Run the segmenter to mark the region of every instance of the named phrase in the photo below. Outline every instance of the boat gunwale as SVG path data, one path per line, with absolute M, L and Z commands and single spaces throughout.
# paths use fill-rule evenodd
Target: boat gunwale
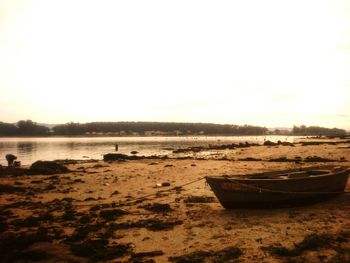
M 315 180 L 313 179 L 321 178 L 338 175 L 343 173 L 350 172 L 350 168 L 342 167 L 340 168 L 344 168 L 342 170 L 332 171 L 330 169 L 329 173 L 318 175 L 309 175 L 304 177 L 286 178 L 277 178 L 279 177 L 273 178 L 245 178 L 243 177 L 251 176 L 255 175 L 255 176 L 259 175 L 263 176 L 266 175 L 267 177 L 269 172 L 263 173 L 243 174 L 237 175 L 233 175 L 211 176 L 205 176 L 205 179 L 209 178 L 219 180 L 223 180 L 225 179 L 229 181 L 246 182 L 277 182 L 296 181 Z M 301 171 L 302 173 L 303 169 L 295 171 L 295 170 L 272 171 L 271 173 L 277 173 L 276 176 L 279 173 L 284 174 L 282 173 L 286 173 L 286 177 L 288 172 L 289 171 L 289 173 Z M 309 169 L 308 171 L 319 170 L 323 170 L 321 169 Z M 242 176 L 242 178 L 241 178 L 237 176 Z

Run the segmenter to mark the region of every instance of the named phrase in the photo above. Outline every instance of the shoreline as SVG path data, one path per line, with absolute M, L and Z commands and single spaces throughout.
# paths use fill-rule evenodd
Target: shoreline
M 330 262 L 337 259 L 341 262 L 350 261 L 350 195 L 344 194 L 327 201 L 306 206 L 267 210 L 257 209 L 225 210 L 219 203 L 210 188 L 200 179 L 207 175 L 242 174 L 265 171 L 283 170 L 292 168 L 322 165 L 324 162 L 295 162 L 296 155 L 305 160 L 308 156 L 334 160 L 331 165 L 350 166 L 350 149 L 347 144 L 321 144 L 287 146 L 277 145 L 218 150 L 206 160 L 197 160 L 199 153 L 189 152 L 190 159 L 147 159 L 110 161 L 78 162 L 65 165 L 70 171 L 66 173 L 46 175 L 0 176 L 0 212 L 0 237 L 1 253 L 9 259 L 23 260 L 38 257 L 47 262 L 67 261 L 72 262 L 190 262 L 196 259 L 200 262 L 218 260 L 240 262 L 286 262 L 290 260 L 297 262 Z M 217 160 L 217 156 L 226 156 L 227 159 Z M 288 161 L 268 161 L 281 158 Z M 350 191 L 350 181 L 345 190 Z M 193 184 L 185 185 L 196 180 Z
M 111 138 L 150 138 L 154 137 L 167 138 L 181 138 L 196 137 L 200 138 L 211 137 L 270 137 L 274 136 L 281 137 L 308 137 L 305 135 L 292 135 L 288 134 L 284 135 L 280 134 L 256 135 L 236 134 L 215 134 L 201 135 L 197 134 L 179 135 L 112 135 L 105 134 L 101 135 L 69 135 L 65 136 L 61 135 L 36 136 L 0 136 L 1 140 L 3 138 L 104 138 L 102 137 Z M 350 136 L 346 136 L 346 137 L 350 137 Z M 335 136 L 338 137 L 340 136 Z

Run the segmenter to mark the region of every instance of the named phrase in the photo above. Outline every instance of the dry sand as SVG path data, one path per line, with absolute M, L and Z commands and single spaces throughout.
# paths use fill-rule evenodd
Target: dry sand
M 326 144 L 305 146 L 298 144 L 294 146 L 258 146 L 194 154 L 196 159 L 200 156 L 209 156 L 209 160 L 181 159 L 130 160 L 123 162 L 92 162 L 71 164 L 67 166 L 72 172 L 56 175 L 4 176 L 0 178 L 2 189 L 0 196 L 0 251 L 2 260 L 24 262 L 35 260 L 46 262 L 167 262 L 171 260 L 175 262 L 350 262 L 350 194 L 340 195 L 328 201 L 302 207 L 265 210 L 225 210 L 219 203 L 208 185 L 202 180 L 174 190 L 173 188 L 202 178 L 209 175 L 239 174 L 318 165 L 323 164 L 318 162 L 269 162 L 268 159 L 284 157 L 292 159 L 298 156 L 304 159 L 309 156 L 316 156 L 335 160 L 334 165 L 350 166 L 350 154 L 349 141 L 333 145 Z M 259 158 L 263 161 L 238 161 L 248 157 Z M 156 186 L 163 183 L 170 183 L 170 186 Z M 175 257 L 190 254 L 186 259 Z M 225 156 L 226 160 L 214 160 Z M 346 190 L 350 192 L 350 181 Z M 6 184 L 15 188 L 5 188 Z M 190 197 L 202 197 L 196 199 Z

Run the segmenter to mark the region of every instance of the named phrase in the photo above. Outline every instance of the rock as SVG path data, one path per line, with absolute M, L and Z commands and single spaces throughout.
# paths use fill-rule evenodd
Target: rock
M 49 175 L 59 173 L 65 173 L 69 172 L 69 169 L 63 165 L 57 163 L 53 161 L 38 161 L 34 163 L 33 163 L 30 168 L 29 171 L 30 174 L 42 174 Z
M 276 146 L 279 144 L 277 143 L 272 142 L 268 140 L 263 143 L 264 146 Z
M 124 161 L 130 158 L 129 157 L 129 156 L 124 154 L 114 153 L 109 153 L 104 155 L 103 156 L 103 160 L 108 162 L 109 161 Z

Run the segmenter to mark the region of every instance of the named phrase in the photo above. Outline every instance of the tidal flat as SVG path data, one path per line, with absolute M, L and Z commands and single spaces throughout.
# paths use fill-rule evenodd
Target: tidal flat
M 274 209 L 239 209 L 227 210 L 222 207 L 203 178 L 210 175 L 241 174 L 329 164 L 338 166 L 350 166 L 350 142 L 346 139 L 310 139 L 300 143 L 280 144 L 250 145 L 246 147 L 200 147 L 196 149 L 181 149 L 179 158 L 132 158 L 124 160 L 108 161 L 97 160 L 61 162 L 69 171 L 48 174 L 32 173 L 13 174 L 2 172 L 0 179 L 0 257 L 5 262 L 211 262 L 350 262 L 350 194 L 343 194 L 326 201 L 305 206 Z M 350 192 L 350 181 L 345 190 Z

